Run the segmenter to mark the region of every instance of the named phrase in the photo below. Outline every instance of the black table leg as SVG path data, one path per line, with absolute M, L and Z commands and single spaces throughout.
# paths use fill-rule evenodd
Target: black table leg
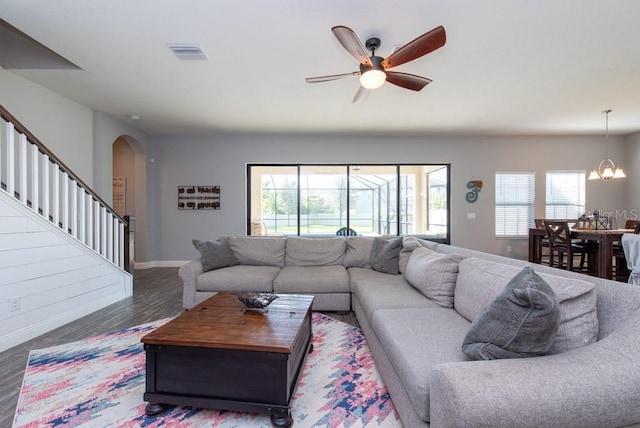
M 293 426 L 293 419 L 291 413 L 291 411 L 288 411 L 285 415 L 277 414 L 272 414 L 271 417 L 271 421 L 273 426 L 276 427 L 288 428 L 292 426 Z
M 157 416 L 164 412 L 169 406 L 159 403 L 154 403 L 148 402 L 145 408 L 145 414 L 150 417 Z

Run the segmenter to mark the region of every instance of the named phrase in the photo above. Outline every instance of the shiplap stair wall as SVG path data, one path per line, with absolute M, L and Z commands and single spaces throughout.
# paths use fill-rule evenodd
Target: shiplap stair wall
M 115 213 L 64 165 L 0 106 L 2 114 L 0 148 L 0 297 L 0 352 L 104 307 L 132 295 L 133 276 L 125 270 L 125 259 L 129 249 L 125 233 L 126 222 Z
M 132 275 L 106 261 L 98 254 L 16 201 L 4 192 L 0 192 L 0 294 L 2 298 L 0 308 L 0 352 L 31 339 L 132 295 Z M 12 310 L 11 303 L 18 301 L 18 309 Z

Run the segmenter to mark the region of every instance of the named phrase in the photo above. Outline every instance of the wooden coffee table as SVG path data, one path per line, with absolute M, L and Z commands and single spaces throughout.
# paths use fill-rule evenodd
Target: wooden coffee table
M 182 405 L 195 407 L 270 414 L 273 425 L 287 427 L 292 425 L 290 402 L 307 353 L 311 351 L 311 314 L 312 296 L 282 294 L 263 311 L 246 310 L 235 294 L 221 292 L 189 310 L 142 338 L 146 355 L 146 389 L 144 400 L 148 402 L 145 411 L 148 416 L 160 415 L 168 405 Z

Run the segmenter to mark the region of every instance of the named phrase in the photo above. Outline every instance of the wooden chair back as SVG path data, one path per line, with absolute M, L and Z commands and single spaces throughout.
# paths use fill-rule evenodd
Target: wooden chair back
M 563 221 L 545 220 L 544 225 L 548 236 L 549 242 L 551 246 L 556 245 L 564 245 L 571 246 L 571 241 L 569 224 L 567 221 Z
M 625 222 L 625 229 L 633 229 L 635 234 L 639 234 L 640 232 L 640 220 L 636 220 L 628 219 Z

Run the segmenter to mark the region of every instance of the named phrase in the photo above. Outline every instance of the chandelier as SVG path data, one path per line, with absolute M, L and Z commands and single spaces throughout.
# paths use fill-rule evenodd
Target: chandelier
M 601 112 L 606 115 L 606 135 L 605 140 L 606 148 L 605 157 L 599 164 L 597 168 L 592 170 L 588 178 L 590 180 L 598 179 L 607 180 L 614 178 L 621 178 L 626 177 L 626 175 L 621 167 L 616 167 L 613 161 L 608 156 L 608 138 L 609 134 L 608 123 L 608 115 L 613 110 L 609 109 Z

